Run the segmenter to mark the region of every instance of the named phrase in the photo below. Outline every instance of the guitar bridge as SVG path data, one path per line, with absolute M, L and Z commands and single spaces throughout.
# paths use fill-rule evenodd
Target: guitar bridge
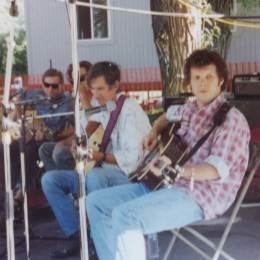
M 165 180 L 165 184 L 173 184 L 175 180 L 175 179 L 179 173 L 180 171 L 181 170 L 177 168 L 182 168 L 177 165 L 174 169 L 172 166 L 168 165 L 166 165 L 161 171 L 163 176 Z

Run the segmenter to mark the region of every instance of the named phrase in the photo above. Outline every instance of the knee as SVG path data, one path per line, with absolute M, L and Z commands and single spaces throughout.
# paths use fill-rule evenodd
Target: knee
M 49 171 L 47 172 L 42 176 L 41 181 L 42 190 L 43 190 L 45 194 L 52 190 L 53 188 L 57 186 L 57 182 L 56 178 L 57 179 L 55 175 L 56 171 Z
M 38 150 L 38 153 L 41 160 L 46 154 L 47 152 L 47 143 L 43 143 L 43 145 L 42 143 Z
M 100 172 L 94 169 L 92 170 L 91 170 L 87 176 L 86 184 L 87 192 L 89 193 L 99 189 L 102 188 L 104 180 L 104 178 L 103 174 L 100 174 Z
M 90 220 L 93 219 L 95 219 L 96 213 L 98 211 L 97 209 L 101 206 L 99 206 L 101 198 L 99 196 L 98 192 L 92 192 L 90 195 L 89 193 L 86 199 L 86 208 L 87 214 Z
M 55 147 L 52 154 L 52 158 L 56 164 L 59 163 L 65 159 L 64 154 L 64 150 L 56 146 Z

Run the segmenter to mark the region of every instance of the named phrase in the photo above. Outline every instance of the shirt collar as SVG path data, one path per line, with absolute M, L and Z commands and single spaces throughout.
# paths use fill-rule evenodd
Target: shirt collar
M 218 110 L 225 101 L 226 103 L 226 98 L 225 98 L 223 93 L 221 92 L 219 96 L 218 96 L 209 104 L 201 109 L 200 109 L 198 113 L 202 115 L 211 115 L 213 116 Z M 193 106 L 198 112 L 198 104 L 196 100 L 193 102 Z

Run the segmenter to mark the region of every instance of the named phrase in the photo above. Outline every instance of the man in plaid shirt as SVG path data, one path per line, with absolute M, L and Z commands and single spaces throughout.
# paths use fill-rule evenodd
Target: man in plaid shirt
M 199 149 L 183 167 L 175 184 L 171 187 L 165 187 L 158 190 L 152 191 L 142 183 L 125 185 L 106 189 L 91 193 L 87 199 L 87 212 L 96 249 L 100 260 L 112 260 L 117 259 L 126 260 L 131 259 L 146 260 L 144 235 L 179 228 L 198 220 L 214 218 L 224 213 L 234 201 L 248 164 L 250 132 L 246 119 L 234 106 L 227 114 L 224 123 L 217 127 Z M 222 105 L 226 101 L 222 92 L 227 79 L 227 69 L 226 64 L 219 54 L 214 51 L 204 49 L 193 52 L 185 62 L 184 73 L 186 82 L 190 84 L 195 100 L 179 107 L 172 107 L 155 122 L 153 128 L 143 141 L 143 149 L 152 150 L 161 131 L 177 118 L 181 118 L 181 127 L 177 132 L 186 142 L 190 150 L 196 144 L 199 139 L 207 133 L 213 124 L 213 117 Z

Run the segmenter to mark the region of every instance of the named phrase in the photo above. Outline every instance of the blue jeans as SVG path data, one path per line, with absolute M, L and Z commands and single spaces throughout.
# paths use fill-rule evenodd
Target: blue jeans
M 41 182 L 43 191 L 60 225 L 63 232 L 68 236 L 74 233 L 79 230 L 79 216 L 78 211 L 75 206 L 73 198 L 70 194 L 77 194 L 78 190 L 78 182 L 77 173 L 72 170 L 66 170 L 60 171 L 56 170 L 47 172 L 42 178 Z M 126 175 L 120 170 L 114 167 L 108 166 L 104 167 L 94 168 L 89 172 L 86 178 L 86 191 L 87 193 L 91 192 L 95 190 L 128 183 L 128 179 Z
M 44 142 L 40 147 L 38 151 L 40 159 L 43 163 L 46 171 L 55 170 L 70 170 L 74 169 L 75 163 L 74 164 L 74 159 L 72 155 L 68 146 L 64 146 L 60 147 L 56 146 L 57 142 Z
M 145 260 L 146 256 L 145 248 L 144 235 L 150 234 L 181 227 L 204 218 L 203 212 L 199 205 L 182 189 L 176 187 L 172 188 L 165 188 L 151 192 L 147 187 L 142 184 L 127 184 L 94 192 L 88 195 L 87 200 L 87 212 L 90 224 L 91 230 L 98 256 L 100 260 L 133 260 L 131 259 Z

